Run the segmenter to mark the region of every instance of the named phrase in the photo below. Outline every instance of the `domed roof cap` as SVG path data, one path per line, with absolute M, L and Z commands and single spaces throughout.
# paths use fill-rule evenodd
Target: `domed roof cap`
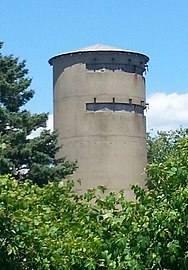
M 117 48 L 110 46 L 99 44 L 95 44 L 97 45 L 94 45 L 82 48 L 79 50 L 78 51 L 86 52 L 89 51 L 125 51 L 125 50 L 118 48 Z
M 141 53 L 136 52 L 128 50 L 126 50 L 110 46 L 99 44 L 95 44 L 97 45 L 94 45 L 82 48 L 74 51 L 66 52 L 63 53 L 55 56 L 50 59 L 49 62 L 51 65 L 51 60 L 57 57 L 65 55 L 77 54 L 78 53 L 95 52 L 104 52 L 102 51 L 109 52 L 116 52 L 129 53 L 141 55 L 145 57 L 146 57 L 146 62 L 149 61 L 149 57 Z

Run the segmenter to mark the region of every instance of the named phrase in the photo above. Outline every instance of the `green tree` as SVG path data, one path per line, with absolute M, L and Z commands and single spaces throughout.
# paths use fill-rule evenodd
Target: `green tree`
M 99 194 L 105 190 L 102 186 L 95 190 L 89 190 L 83 195 L 76 194 L 73 188 L 73 182 L 68 181 L 60 184 L 56 183 L 49 183 L 41 188 L 27 181 L 21 183 L 8 176 L 0 176 L 0 268 L 15 270 L 20 269 L 30 269 L 45 270 L 56 269 L 75 270 L 88 269 L 103 270 L 107 269 L 132 270 L 157 270 L 161 269 L 172 270 L 181 269 L 188 270 L 188 146 L 187 135 L 177 138 L 172 150 L 163 162 L 154 162 L 147 167 L 147 189 L 143 189 L 137 186 L 132 187 L 137 199 L 133 202 L 127 202 L 122 191 L 116 194 L 112 193 L 106 196 Z
M 56 132 L 51 132 L 45 129 L 48 117 L 48 113 L 32 114 L 23 106 L 33 97 L 34 91 L 30 89 L 31 80 L 28 76 L 28 72 L 25 61 L 19 61 L 19 59 L 12 56 L 5 56 L 0 53 L 0 174 L 10 173 L 17 179 L 30 179 L 34 182 L 40 184 L 46 183 L 50 180 L 59 181 L 67 175 L 72 173 L 75 170 L 76 164 L 66 161 L 63 157 L 56 160 L 55 156 L 59 148 L 57 145 L 57 136 Z M 29 136 L 35 130 L 40 127 L 44 128 L 39 137 L 31 139 Z M 1 42 L 0 47 L 3 47 Z
M 176 144 L 180 138 L 188 138 L 188 134 L 187 129 L 183 129 L 181 128 L 178 130 L 162 131 L 158 131 L 156 136 L 151 136 L 148 132 L 147 137 L 147 159 L 149 164 L 154 163 L 161 163 L 165 161 L 166 161 L 170 154 L 172 157 L 175 153 L 173 152 L 176 151 Z

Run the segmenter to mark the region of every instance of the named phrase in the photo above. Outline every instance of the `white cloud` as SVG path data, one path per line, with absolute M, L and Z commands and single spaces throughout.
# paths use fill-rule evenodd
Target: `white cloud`
M 148 108 L 146 113 L 147 121 L 147 130 L 150 131 L 151 129 L 155 131 L 160 130 L 166 131 L 169 130 L 173 130 L 177 128 L 183 127 L 184 128 L 188 126 L 188 93 L 182 94 L 175 93 L 167 94 L 159 92 L 153 94 L 147 98 L 147 102 L 149 103 L 149 108 Z
M 50 114 L 47 121 L 47 128 L 45 129 L 53 131 L 53 114 Z M 38 129 L 32 132 L 30 136 L 27 137 L 30 139 L 34 138 L 38 136 L 39 136 L 41 132 L 43 129 L 44 128 L 38 128 Z
M 50 114 L 47 121 L 47 129 L 53 131 L 53 114 Z

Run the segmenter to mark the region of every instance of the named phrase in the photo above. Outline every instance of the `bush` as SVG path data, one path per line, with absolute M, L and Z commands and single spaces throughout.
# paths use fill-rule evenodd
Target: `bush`
M 78 196 L 73 189 L 73 182 L 68 181 L 63 184 L 50 183 L 41 188 L 28 181 L 21 183 L 9 176 L 0 176 L 0 269 L 77 269 L 172 269 L 187 269 L 188 261 L 188 221 L 187 216 L 188 186 L 179 187 L 171 192 L 171 196 L 167 196 L 153 189 L 145 191 L 138 187 L 133 187 L 137 198 L 137 202 L 127 202 L 124 198 L 123 191 L 117 194 L 101 195 L 104 190 L 101 186 L 95 191 L 90 189 L 83 195 Z

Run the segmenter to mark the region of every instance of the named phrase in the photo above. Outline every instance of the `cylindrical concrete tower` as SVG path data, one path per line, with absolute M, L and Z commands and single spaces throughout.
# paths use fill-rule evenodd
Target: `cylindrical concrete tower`
M 54 127 L 58 130 L 59 136 L 59 143 L 63 144 L 62 153 L 70 161 L 78 160 L 78 168 L 73 177 L 75 179 L 82 179 L 82 185 L 76 188 L 83 190 L 101 185 L 106 185 L 109 191 L 115 191 L 124 189 L 128 199 L 132 198 L 133 194 L 129 187 L 133 184 L 138 184 L 144 187 L 144 169 L 146 165 L 146 132 L 144 110 L 146 105 L 145 100 L 145 81 L 143 75 L 149 58 L 145 55 L 138 53 L 101 45 L 96 45 L 90 47 L 67 53 L 63 53 L 50 59 L 49 62 L 53 67 L 54 103 Z

